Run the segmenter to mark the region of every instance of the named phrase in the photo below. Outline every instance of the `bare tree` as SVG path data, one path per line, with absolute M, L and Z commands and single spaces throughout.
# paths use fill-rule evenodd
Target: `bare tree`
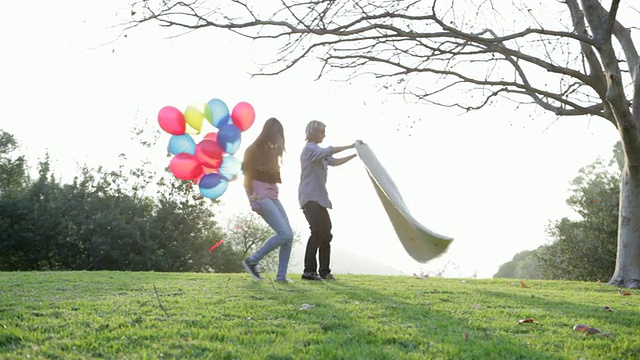
M 530 106 L 548 111 L 559 117 L 601 118 L 611 123 L 619 132 L 625 156 L 625 164 L 621 177 L 621 193 L 616 270 L 609 284 L 632 288 L 640 288 L 640 87 L 638 55 L 634 42 L 635 29 L 620 23 L 625 14 L 638 15 L 638 10 L 625 3 L 620 9 L 621 1 L 575 0 L 552 1 L 430 0 L 194 0 L 188 2 L 167 0 L 144 1 L 132 3 L 133 25 L 154 20 L 162 26 L 175 26 L 190 30 L 210 27 L 226 29 L 252 39 L 264 39 L 280 50 L 277 57 L 256 73 L 264 75 L 277 75 L 306 59 L 318 59 L 318 78 L 334 72 L 350 76 L 373 74 L 391 92 L 398 92 L 419 101 L 470 111 L 510 101 L 517 107 Z
M 253 212 L 246 213 L 240 213 L 236 215 L 227 222 L 226 231 L 226 243 L 242 255 L 242 259 L 251 255 L 261 247 L 265 241 L 276 233 L 260 216 Z M 278 265 L 278 250 L 268 254 L 261 262 L 262 267 L 267 270 L 272 271 L 276 270 Z M 301 242 L 299 233 L 293 231 L 293 246 L 297 245 Z M 290 263 L 290 266 L 294 264 Z

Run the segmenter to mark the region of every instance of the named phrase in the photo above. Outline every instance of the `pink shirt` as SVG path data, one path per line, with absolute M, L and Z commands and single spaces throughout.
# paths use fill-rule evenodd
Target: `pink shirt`
M 279 191 L 278 185 L 274 183 L 274 184 L 267 183 L 256 180 L 252 180 L 253 191 L 253 195 L 258 195 L 259 199 L 263 199 L 267 198 L 272 199 L 278 199 Z

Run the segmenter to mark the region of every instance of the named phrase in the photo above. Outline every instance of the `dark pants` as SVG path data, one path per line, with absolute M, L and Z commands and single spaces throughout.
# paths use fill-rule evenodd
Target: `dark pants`
M 307 244 L 304 262 L 304 273 L 315 273 L 316 271 L 322 276 L 328 275 L 331 271 L 329 266 L 330 262 L 330 243 L 333 236 L 331 232 L 332 226 L 329 214 L 327 209 L 315 202 L 309 201 L 303 207 L 303 212 L 309 224 L 311 233 L 309 238 Z M 319 260 L 319 270 L 316 261 L 316 254 L 318 254 Z

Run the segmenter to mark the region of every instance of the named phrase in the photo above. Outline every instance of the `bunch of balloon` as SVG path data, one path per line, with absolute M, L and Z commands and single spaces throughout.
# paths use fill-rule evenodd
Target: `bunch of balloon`
M 197 183 L 201 194 L 208 198 L 217 199 L 227 190 L 228 183 L 237 179 L 241 168 L 241 162 L 233 155 L 239 150 L 241 142 L 241 133 L 250 128 L 255 121 L 255 110 L 248 102 L 240 102 L 235 105 L 230 113 L 228 107 L 222 100 L 215 98 L 205 104 L 197 105 L 189 105 L 184 112 L 172 106 L 165 106 L 158 112 L 158 121 L 161 128 L 171 135 L 168 146 L 169 152 L 173 155 L 169 164 L 169 169 L 176 178 Z M 198 143 L 193 136 L 204 134 Z M 211 131 L 206 130 L 210 125 Z

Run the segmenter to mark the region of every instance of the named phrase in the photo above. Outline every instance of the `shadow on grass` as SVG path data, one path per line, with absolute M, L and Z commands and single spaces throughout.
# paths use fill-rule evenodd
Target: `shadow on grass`
M 143 330 L 142 344 L 153 344 L 157 341 L 170 341 L 162 350 L 170 349 L 173 355 L 207 355 L 223 349 L 229 358 L 256 358 L 261 353 L 263 358 L 422 359 L 427 358 L 462 359 L 496 358 L 515 359 L 561 359 L 550 344 L 547 351 L 529 348 L 527 342 L 535 340 L 536 327 L 516 327 L 517 334 L 508 334 L 470 320 L 465 312 L 455 308 L 455 301 L 458 296 L 490 296 L 498 302 L 531 303 L 530 294 L 515 294 L 478 288 L 456 292 L 423 280 L 401 287 L 375 288 L 375 280 L 348 276 L 332 282 L 305 282 L 298 280 L 292 284 L 278 284 L 270 280 L 254 281 L 245 274 L 213 274 L 112 273 L 86 272 L 36 276 L 40 281 L 50 276 L 55 282 L 40 283 L 30 276 L 32 283 L 21 282 L 19 275 L 5 283 L 12 284 L 16 296 L 31 306 L 14 302 L 3 305 L 30 316 L 35 312 L 68 310 L 72 320 L 79 324 L 82 319 L 73 318 L 86 314 L 97 340 L 117 343 L 121 334 Z M 541 307 L 570 308 L 574 303 L 542 298 L 532 300 Z M 0 337 L 0 348 L 25 347 L 32 344 L 21 344 L 15 336 Z M 594 305 L 584 304 L 575 309 L 576 314 L 598 310 Z M 311 303 L 317 306 L 307 311 L 298 310 L 303 303 Z M 160 300 L 171 316 L 166 318 L 159 306 Z M 633 312 L 619 312 L 619 321 Z M 62 319 L 54 324 L 69 325 L 68 319 Z M 34 284 L 47 288 L 35 291 Z M 87 346 L 85 354 L 94 350 Z M 596 314 L 604 319 L 607 313 Z M 104 331 L 100 325 L 111 326 Z M 100 317 L 93 315 L 96 310 Z
M 458 295 L 444 290 L 428 290 L 419 286 L 412 289 L 418 292 L 418 296 L 425 296 L 425 303 L 417 304 L 403 298 L 395 291 L 379 291 L 347 281 L 338 280 L 325 282 L 294 284 L 284 289 L 276 288 L 277 292 L 290 291 L 288 302 L 294 302 L 302 297 L 313 299 L 319 302 L 317 311 L 321 316 L 321 320 L 314 319 L 315 323 L 312 332 L 322 339 L 333 342 L 333 346 L 342 346 L 351 348 L 368 349 L 368 356 L 379 358 L 395 358 L 400 354 L 412 358 L 478 359 L 482 358 L 529 359 L 562 359 L 566 357 L 528 348 L 527 342 L 534 334 L 516 334 L 530 337 L 520 341 L 513 336 L 502 334 L 494 329 L 473 324 L 459 314 L 440 310 L 436 311 L 426 303 L 430 301 L 453 302 L 447 298 Z M 253 288 L 256 284 L 249 284 L 246 288 Z M 528 330 L 520 328 L 516 330 L 527 332 Z M 300 344 L 304 347 L 314 344 Z

